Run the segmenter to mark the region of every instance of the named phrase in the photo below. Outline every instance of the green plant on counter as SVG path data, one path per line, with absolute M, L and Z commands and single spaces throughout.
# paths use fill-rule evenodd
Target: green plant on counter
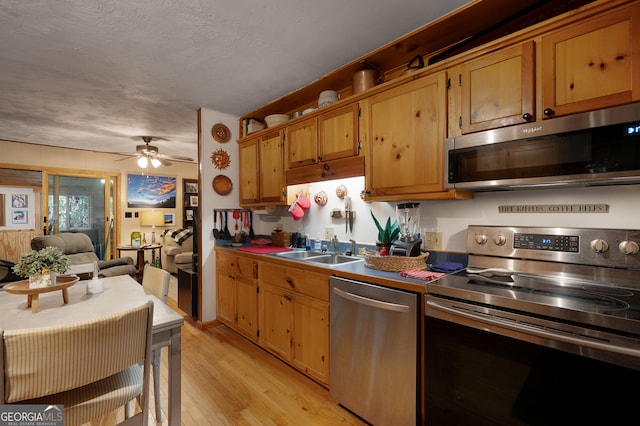
M 63 274 L 69 269 L 69 261 L 66 255 L 57 247 L 50 246 L 37 251 L 34 250 L 28 253 L 22 254 L 20 261 L 13 266 L 13 271 L 18 275 L 24 277 L 30 277 L 42 274 L 54 273 Z
M 372 217 L 378 230 L 378 241 L 384 245 L 388 245 L 398 238 L 400 231 L 397 221 L 395 221 L 392 225 L 389 217 L 388 216 L 384 229 L 374 215 L 372 211 L 370 211 Z

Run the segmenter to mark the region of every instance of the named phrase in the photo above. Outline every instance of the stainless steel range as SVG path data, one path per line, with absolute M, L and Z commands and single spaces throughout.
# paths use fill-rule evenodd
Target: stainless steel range
M 427 360 L 425 369 L 427 421 L 431 412 L 433 424 L 466 421 L 509 424 L 555 423 L 562 415 L 575 424 L 581 417 L 590 424 L 601 416 L 610 422 L 611 411 L 607 404 L 623 405 L 628 394 L 620 391 L 628 380 L 640 380 L 640 230 L 469 226 L 467 239 L 468 269 L 428 284 L 425 299 Z M 624 420 L 632 408 L 618 408 L 617 412 Z M 456 372 L 454 381 L 443 371 Z M 552 408 L 556 405 L 561 414 L 554 414 Z

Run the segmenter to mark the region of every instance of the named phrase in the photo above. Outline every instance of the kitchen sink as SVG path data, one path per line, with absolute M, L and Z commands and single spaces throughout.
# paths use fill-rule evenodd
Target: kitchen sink
M 288 251 L 286 252 L 275 253 L 277 256 L 284 257 L 290 259 L 297 259 L 299 260 L 308 258 L 313 257 L 321 256 L 325 256 L 327 254 L 317 251 Z
M 327 266 L 336 266 L 356 262 L 363 261 L 363 259 L 358 257 L 336 254 L 329 254 L 317 251 L 290 251 L 277 253 L 275 255 L 288 259 L 320 264 Z
M 352 256 L 342 255 L 328 255 L 324 254 L 326 255 L 312 257 L 307 259 L 308 262 L 314 263 L 318 263 L 323 264 L 329 266 L 334 266 L 363 261 L 364 259 Z

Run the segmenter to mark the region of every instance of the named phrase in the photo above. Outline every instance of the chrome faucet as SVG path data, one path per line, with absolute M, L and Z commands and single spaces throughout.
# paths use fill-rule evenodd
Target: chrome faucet
M 349 239 L 350 244 L 351 242 L 351 247 L 350 251 L 347 251 L 347 255 L 355 256 L 357 255 L 356 248 L 356 241 L 352 239 Z
M 337 235 L 334 235 L 331 240 L 331 245 L 332 251 L 334 254 L 338 254 L 339 252 L 339 241 Z

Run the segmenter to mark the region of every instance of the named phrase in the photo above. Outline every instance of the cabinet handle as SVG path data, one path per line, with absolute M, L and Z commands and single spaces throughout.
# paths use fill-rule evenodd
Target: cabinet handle
M 524 120 L 529 121 L 533 118 L 532 114 L 528 113 L 524 113 L 522 117 Z
M 314 164 L 318 162 L 319 161 L 315 158 L 312 158 L 311 160 L 313 164 L 314 162 Z
M 555 112 L 554 110 L 550 108 L 545 108 L 543 112 L 545 116 L 552 116 L 556 113 Z
M 236 279 L 235 275 L 229 274 L 229 278 L 235 280 Z
M 319 162 L 322 161 L 322 156 L 318 156 L 318 160 Z
M 286 295 L 285 293 L 284 297 L 286 300 L 291 301 L 292 299 L 293 298 L 289 295 Z
M 323 166 L 324 171 L 325 170 L 329 170 L 330 168 L 330 166 L 329 165 L 325 163 Z
M 294 287 L 294 283 L 293 279 L 289 278 L 291 277 L 286 277 L 285 280 L 288 285 L 292 287 Z
M 326 177 L 326 173 L 322 172 L 321 177 L 324 178 Z

